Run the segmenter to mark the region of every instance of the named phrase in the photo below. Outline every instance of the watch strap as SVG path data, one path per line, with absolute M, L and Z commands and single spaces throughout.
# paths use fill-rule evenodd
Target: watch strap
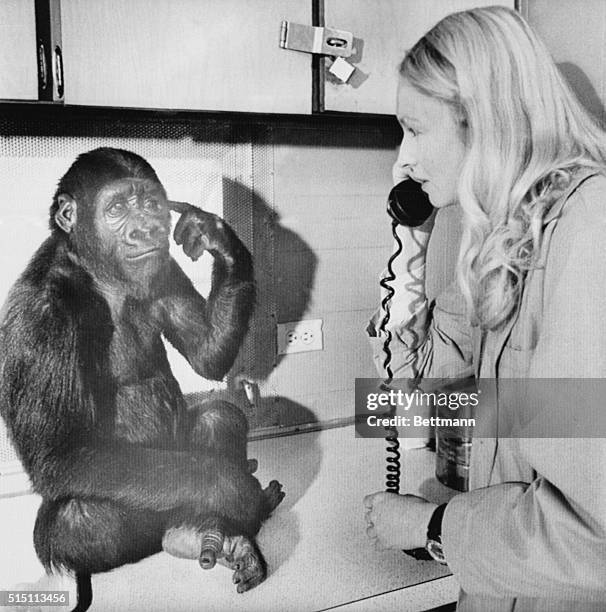
M 429 522 L 427 532 L 427 540 L 425 549 L 434 560 L 442 564 L 447 564 L 444 555 L 442 541 L 442 521 L 445 509 L 446 509 L 446 504 L 442 504 L 435 509 Z
M 441 532 L 442 520 L 444 513 L 447 504 L 442 504 L 435 509 L 429 521 L 427 532 L 427 539 L 428 541 L 432 540 L 441 545 Z M 418 560 L 436 560 L 443 562 L 441 559 L 436 558 L 435 553 L 431 554 L 429 550 L 426 548 L 420 548 L 403 550 L 404 553 Z
M 447 504 L 445 503 L 436 508 L 433 513 L 431 517 L 428 525 L 427 534 L 427 539 L 436 541 L 441 542 L 442 527 L 442 523 L 443 517 Z
M 401 551 L 412 557 L 417 560 L 432 560 L 433 558 L 427 550 L 426 548 L 417 548 L 413 549 L 409 549 L 403 550 Z

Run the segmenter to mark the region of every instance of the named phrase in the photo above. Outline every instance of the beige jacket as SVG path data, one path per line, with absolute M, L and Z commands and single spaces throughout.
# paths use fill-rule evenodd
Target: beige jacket
M 470 492 L 457 495 L 448 504 L 443 521 L 443 544 L 448 565 L 461 586 L 458 610 L 483 612 L 516 611 L 565 611 L 606 610 L 606 438 L 527 438 L 474 438 L 471 455 Z M 577 175 L 567 192 L 547 213 L 540 267 L 527 274 L 518 315 L 502 331 L 484 334 L 469 325 L 462 297 L 455 283 L 437 298 L 433 309 L 426 308 L 416 317 L 414 343 L 403 327 L 392 343 L 394 377 L 410 375 L 410 362 L 414 359 L 424 378 L 465 376 L 474 373 L 481 379 L 519 378 L 606 378 L 606 176 L 587 172 Z M 552 396 L 540 409 L 583 419 L 584 404 L 567 398 L 557 407 Z M 498 391 L 494 383 L 492 417 L 512 411 L 511 404 Z M 383 339 L 370 338 L 377 367 L 382 377 Z

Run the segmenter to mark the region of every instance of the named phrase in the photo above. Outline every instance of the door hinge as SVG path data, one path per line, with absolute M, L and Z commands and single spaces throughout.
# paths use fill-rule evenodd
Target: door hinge
M 281 26 L 279 47 L 286 49 L 314 54 L 330 55 L 340 57 L 350 57 L 353 52 L 353 33 L 326 27 L 310 26 L 282 20 Z
M 60 102 L 64 99 L 64 78 L 61 31 L 61 11 L 60 0 L 35 0 L 36 51 L 38 70 L 38 100 Z

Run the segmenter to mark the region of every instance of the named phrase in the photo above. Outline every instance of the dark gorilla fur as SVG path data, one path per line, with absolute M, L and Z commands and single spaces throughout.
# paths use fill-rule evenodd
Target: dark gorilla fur
M 43 497 L 35 529 L 35 549 L 46 568 L 65 568 L 83 574 L 109 570 L 159 551 L 167 528 L 184 526 L 200 529 L 208 517 L 220 517 L 226 533 L 254 536 L 273 508 L 257 480 L 248 472 L 246 454 L 247 423 L 239 408 L 217 401 L 188 411 L 178 384 L 171 371 L 161 337 L 167 338 L 188 360 L 197 373 L 209 379 L 221 379 L 231 367 L 246 332 L 255 299 L 251 256 L 226 223 L 221 236 L 236 262 L 228 266 L 220 256 L 215 255 L 212 287 L 207 301 L 200 296 L 168 252 L 144 289 L 127 285 L 133 278 L 120 273 L 111 257 L 100 261 L 104 249 L 93 224 L 96 196 L 102 188 L 117 179 L 136 177 L 160 182 L 150 165 L 141 157 L 126 151 L 103 148 L 81 155 L 61 179 L 50 210 L 51 236 L 42 244 L 8 296 L 0 329 L 0 409 L 35 491 Z M 104 275 L 127 286 L 128 294 L 118 318 L 94 282 Z M 60 194 L 69 194 L 78 204 L 77 226 L 70 235 L 55 223 Z

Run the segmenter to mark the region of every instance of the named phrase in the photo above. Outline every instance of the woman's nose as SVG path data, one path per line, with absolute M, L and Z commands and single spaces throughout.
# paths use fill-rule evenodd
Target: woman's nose
M 397 183 L 407 178 L 417 163 L 416 156 L 416 146 L 413 138 L 409 136 L 405 136 L 403 139 L 398 151 L 398 155 L 395 163 L 393 167 L 393 175 L 394 183 Z
M 398 153 L 397 163 L 403 166 L 414 166 L 417 162 L 417 155 L 415 138 L 407 135 L 403 137 Z

